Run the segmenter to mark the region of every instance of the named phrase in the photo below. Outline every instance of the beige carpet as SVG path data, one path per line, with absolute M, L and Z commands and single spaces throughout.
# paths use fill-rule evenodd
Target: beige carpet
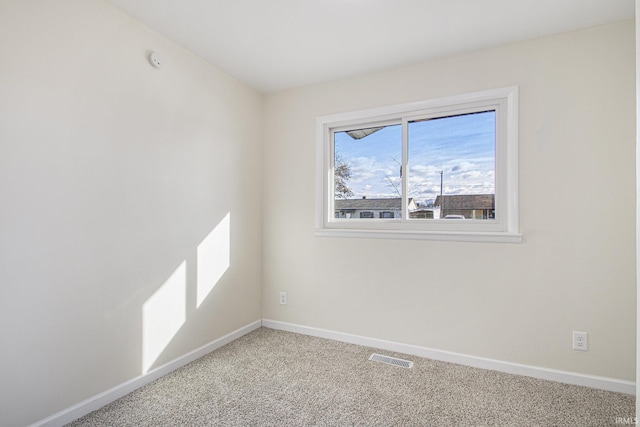
M 616 418 L 634 417 L 635 400 L 633 396 L 478 369 L 265 328 L 261 328 L 142 388 L 74 422 L 71 426 L 485 426 L 616 426 Z M 367 360 L 373 352 L 414 361 L 412 370 Z

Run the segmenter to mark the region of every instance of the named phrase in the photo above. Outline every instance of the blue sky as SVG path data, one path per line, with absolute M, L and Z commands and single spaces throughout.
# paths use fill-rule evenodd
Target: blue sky
M 495 115 L 493 111 L 441 118 L 409 123 L 408 133 L 409 137 L 409 174 L 408 195 L 420 202 L 433 199 L 440 194 L 440 170 L 444 171 L 443 193 L 447 195 L 460 194 L 494 194 L 495 182 Z M 348 183 L 356 198 L 398 197 L 401 190 L 400 164 L 402 159 L 402 125 L 391 125 L 359 140 L 355 140 L 344 132 L 335 133 L 335 152 L 350 166 L 352 175 Z

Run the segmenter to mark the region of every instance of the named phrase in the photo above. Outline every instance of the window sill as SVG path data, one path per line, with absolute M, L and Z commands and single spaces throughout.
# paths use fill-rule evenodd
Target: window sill
M 316 229 L 314 235 L 320 237 L 364 238 L 375 239 L 425 240 L 442 241 L 471 242 L 498 243 L 522 243 L 522 234 L 511 232 L 466 232 L 432 231 L 412 231 L 388 230 L 331 229 L 321 228 L 323 229 Z

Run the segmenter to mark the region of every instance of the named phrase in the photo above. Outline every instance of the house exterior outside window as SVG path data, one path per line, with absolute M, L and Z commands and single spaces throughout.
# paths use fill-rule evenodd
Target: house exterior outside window
M 357 199 L 339 199 L 335 200 L 334 209 L 334 218 L 363 218 L 388 219 L 401 218 L 402 212 L 402 198 L 371 199 L 364 197 Z M 409 199 L 409 212 L 415 211 L 417 208 L 413 200 Z
M 447 216 L 451 217 L 455 215 L 458 216 L 464 216 L 465 219 L 491 219 L 495 218 L 495 194 L 486 194 L 482 195 L 451 195 L 437 196 L 433 206 L 439 207 L 443 219 L 447 219 Z

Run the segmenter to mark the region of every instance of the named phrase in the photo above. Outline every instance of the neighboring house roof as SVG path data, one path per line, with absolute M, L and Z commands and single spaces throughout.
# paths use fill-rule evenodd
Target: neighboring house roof
M 495 205 L 495 194 L 483 194 L 481 195 L 448 195 L 442 196 L 444 199 L 444 208 L 450 210 L 461 210 L 484 209 L 494 209 Z M 433 206 L 441 206 L 441 196 L 437 196 Z
M 386 198 L 376 199 L 362 198 L 360 199 L 336 199 L 334 205 L 334 210 L 401 210 L 402 198 Z M 409 205 L 412 206 L 413 199 L 409 198 Z

